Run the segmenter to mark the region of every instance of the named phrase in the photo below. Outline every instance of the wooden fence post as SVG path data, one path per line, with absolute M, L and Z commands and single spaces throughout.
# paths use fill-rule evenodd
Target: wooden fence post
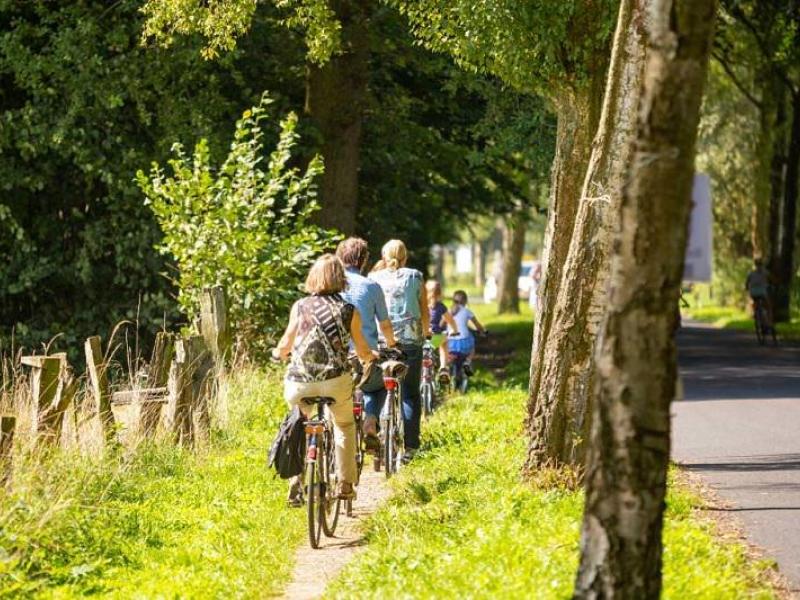
M 159 332 L 156 336 L 154 348 L 149 366 L 147 385 L 147 389 L 165 388 L 167 387 L 171 364 L 174 352 L 174 344 L 171 334 L 164 332 Z M 160 420 L 162 402 L 144 401 L 141 405 L 139 429 L 144 437 L 152 437 Z
M 224 288 L 220 286 L 204 288 L 200 301 L 201 307 L 201 314 L 199 331 L 205 340 L 208 349 L 212 355 L 218 369 L 222 368 L 230 352 L 232 337 L 228 312 L 227 300 Z
M 7 485 L 11 478 L 12 464 L 12 452 L 14 432 L 16 424 L 16 417 L 7 415 L 0 416 L 0 485 Z
M 202 336 L 192 336 L 176 340 L 174 365 L 171 371 L 170 391 L 171 423 L 172 431 L 176 441 L 184 445 L 191 445 L 203 438 L 206 433 L 209 419 L 207 402 L 208 378 L 214 364 Z
M 62 359 L 58 357 L 36 356 L 25 356 L 21 358 L 21 363 L 32 368 L 30 383 L 31 391 L 31 427 L 34 438 L 38 441 L 40 433 L 47 434 L 47 423 L 42 422 L 47 409 L 51 407 L 59 389 Z
M 108 442 L 113 442 L 115 431 L 114 417 L 111 408 L 111 400 L 107 375 L 107 366 L 104 362 L 101 347 L 101 340 L 99 336 L 92 336 L 85 341 L 85 353 L 87 369 L 104 439 Z

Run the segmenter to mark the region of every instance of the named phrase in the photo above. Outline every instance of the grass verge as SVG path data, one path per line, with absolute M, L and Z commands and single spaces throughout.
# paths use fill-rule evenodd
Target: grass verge
M 265 467 L 265 448 L 285 410 L 276 376 L 257 371 L 241 371 L 232 378 L 227 394 L 227 420 L 225 430 L 216 432 L 210 450 L 198 453 L 185 451 L 168 444 L 143 447 L 129 457 L 108 457 L 100 461 L 59 452 L 46 462 L 17 462 L 12 492 L 0 496 L 0 597 L 35 595 L 62 599 L 91 594 L 114 598 L 168 598 L 261 597 L 277 590 L 290 573 L 293 550 L 304 534 L 302 514 L 285 510 L 285 484 L 268 473 Z
M 407 598 L 484 598 L 507 597 L 567 598 L 571 594 L 578 556 L 578 542 L 583 500 L 581 492 L 557 483 L 546 488 L 522 482 L 519 475 L 526 445 L 522 429 L 526 395 L 519 385 L 479 387 L 466 396 L 453 398 L 423 429 L 423 454 L 391 481 L 394 495 L 367 523 L 368 549 L 328 588 L 328 598 L 402 597 Z M 774 598 L 767 576 L 769 563 L 751 561 L 743 545 L 719 537 L 713 522 L 697 514 L 702 500 L 682 486 L 670 485 L 665 532 L 664 598 Z M 488 325 L 498 335 L 514 335 L 530 344 L 530 319 L 508 317 L 494 319 L 484 314 Z M 511 359 L 512 367 L 525 364 L 525 359 L 515 355 Z
M 713 305 L 706 306 L 694 307 L 686 310 L 686 314 L 691 318 L 701 322 L 709 323 L 721 328 L 754 332 L 754 323 L 751 315 L 747 312 L 738 308 Z M 780 338 L 796 340 L 800 339 L 800 317 L 794 316 L 789 323 L 777 323 L 777 333 Z

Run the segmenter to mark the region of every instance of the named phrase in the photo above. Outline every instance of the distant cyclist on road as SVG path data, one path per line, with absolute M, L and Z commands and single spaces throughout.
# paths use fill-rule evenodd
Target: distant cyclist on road
M 771 304 L 769 300 L 769 276 L 760 257 L 754 260 L 754 270 L 749 273 L 746 280 L 746 288 L 751 298 L 754 314 L 758 303 L 762 302 L 766 310 L 767 323 L 764 324 L 766 328 L 772 329 L 772 315 Z

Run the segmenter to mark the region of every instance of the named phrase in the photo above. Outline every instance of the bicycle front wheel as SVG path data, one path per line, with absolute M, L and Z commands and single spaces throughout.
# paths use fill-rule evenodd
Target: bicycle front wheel
M 325 481 L 323 487 L 319 509 L 320 514 L 319 517 L 322 529 L 327 537 L 332 537 L 336 529 L 340 512 L 341 502 L 337 495 L 336 484 L 337 480 L 336 473 L 335 450 L 333 437 L 330 431 L 326 431 L 324 435 L 325 443 L 324 451 L 325 457 L 325 463 L 324 468 L 319 471 L 325 475 Z
M 306 464 L 306 485 L 307 513 L 309 540 L 311 547 L 315 549 L 319 548 L 322 531 L 321 524 L 318 513 L 320 502 L 320 480 L 317 461 L 312 462 L 308 461 Z

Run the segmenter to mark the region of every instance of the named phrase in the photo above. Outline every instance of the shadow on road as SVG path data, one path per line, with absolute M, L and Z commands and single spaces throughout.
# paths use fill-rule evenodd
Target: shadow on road
M 747 332 L 720 330 L 693 326 L 681 329 L 678 336 L 680 372 L 684 383 L 684 400 L 722 400 L 784 398 L 796 398 L 800 387 L 800 349 L 795 345 L 782 345 L 778 347 L 759 346 L 754 335 Z

